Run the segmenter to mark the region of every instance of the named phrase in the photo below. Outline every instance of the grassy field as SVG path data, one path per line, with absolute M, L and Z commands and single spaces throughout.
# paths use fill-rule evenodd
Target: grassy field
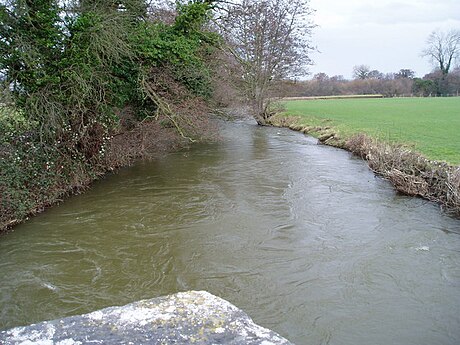
M 430 159 L 444 161 L 456 165 L 460 165 L 460 97 L 450 98 L 401 98 L 367 99 L 295 100 L 283 102 L 287 114 L 301 117 L 300 123 L 311 126 L 331 126 L 341 137 L 346 137 L 356 133 L 365 133 L 380 140 L 407 144 Z

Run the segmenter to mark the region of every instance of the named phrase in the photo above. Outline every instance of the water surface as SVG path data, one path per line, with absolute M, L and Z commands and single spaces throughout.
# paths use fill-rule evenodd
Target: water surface
M 259 324 L 272 329 L 298 344 L 458 344 L 460 339 L 460 221 L 442 214 L 437 206 L 422 200 L 398 195 L 387 182 L 374 176 L 363 162 L 344 151 L 316 144 L 315 140 L 288 130 L 261 127 L 245 122 L 223 124 L 221 142 L 199 145 L 188 151 L 178 152 L 151 162 L 142 162 L 96 183 L 89 192 L 75 197 L 16 228 L 14 232 L 0 238 L 0 329 L 92 311 L 100 308 L 187 290 L 205 290 L 228 300 L 244 310 Z

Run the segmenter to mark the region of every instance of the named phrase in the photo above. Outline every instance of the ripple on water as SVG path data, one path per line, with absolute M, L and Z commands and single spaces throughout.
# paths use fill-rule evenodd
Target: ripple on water
M 374 343 L 425 344 L 455 344 L 460 338 L 460 294 L 460 222 L 439 212 L 438 207 L 425 201 L 398 195 L 387 182 L 374 176 L 362 161 L 343 151 L 316 144 L 316 140 L 287 130 L 257 127 L 243 122 L 223 125 L 220 143 L 200 145 L 184 154 L 180 152 L 149 162 L 140 163 L 96 183 L 89 192 L 75 197 L 22 225 L 0 241 L 0 328 L 9 327 L 74 314 L 189 289 L 207 290 L 226 299 L 245 310 L 258 323 L 275 330 L 295 343 L 362 344 Z

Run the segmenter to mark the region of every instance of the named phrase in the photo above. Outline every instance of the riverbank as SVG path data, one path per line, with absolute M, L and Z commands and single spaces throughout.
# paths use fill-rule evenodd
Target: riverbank
M 88 189 L 93 182 L 123 167 L 129 166 L 139 159 L 155 159 L 167 153 L 188 147 L 193 141 L 183 136 L 174 127 L 165 125 L 162 121 L 151 120 L 141 121 L 135 121 L 129 113 L 122 116 L 119 129 L 111 135 L 104 147 L 103 152 L 93 164 L 83 164 L 63 155 L 53 159 L 61 163 L 47 162 L 44 167 L 41 161 L 35 162 L 37 158 L 42 158 L 43 154 L 33 143 L 25 143 L 31 148 L 19 154 L 17 163 L 12 161 L 11 165 L 17 165 L 23 175 L 19 176 L 17 171 L 2 171 L 2 178 L 8 183 L 7 179 L 17 180 L 15 189 L 6 189 L 2 183 L 0 189 L 1 194 L 0 235 L 9 231 L 15 226 L 59 203 L 70 196 L 82 193 Z M 216 135 L 216 129 L 210 121 L 209 116 L 204 115 L 194 124 L 202 126 L 199 132 L 195 132 L 197 141 L 212 140 Z M 7 157 L 9 152 L 25 145 L 14 147 L 5 146 L 1 148 L 2 157 Z M 33 174 L 35 179 L 30 182 L 31 169 L 36 168 L 37 172 Z M 58 146 L 55 151 L 60 152 Z
M 279 114 L 271 119 L 270 125 L 287 128 L 317 137 L 320 143 L 347 150 L 367 161 L 371 170 L 378 175 L 390 181 L 399 192 L 412 196 L 418 196 L 439 203 L 444 210 L 455 215 L 460 215 L 460 166 L 455 166 L 442 162 L 430 160 L 406 147 L 404 145 L 384 142 L 362 133 L 345 135 L 338 133 L 334 127 L 329 125 L 313 126 L 305 125 L 304 120 L 298 116 L 291 116 Z

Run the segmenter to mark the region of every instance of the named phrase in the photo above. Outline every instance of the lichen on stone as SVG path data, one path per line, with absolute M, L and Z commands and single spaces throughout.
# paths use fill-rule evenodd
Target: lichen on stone
M 242 311 L 225 300 L 203 291 L 190 291 L 168 296 L 135 302 L 121 307 L 110 307 L 84 315 L 71 317 L 32 325 L 25 327 L 19 327 L 0 332 L 0 344 L 11 345 L 11 344 L 76 345 L 91 343 L 106 343 L 129 344 L 147 343 L 152 344 L 221 344 L 237 345 L 241 344 L 274 345 L 281 345 L 290 344 L 287 340 L 272 331 L 257 325 Z

